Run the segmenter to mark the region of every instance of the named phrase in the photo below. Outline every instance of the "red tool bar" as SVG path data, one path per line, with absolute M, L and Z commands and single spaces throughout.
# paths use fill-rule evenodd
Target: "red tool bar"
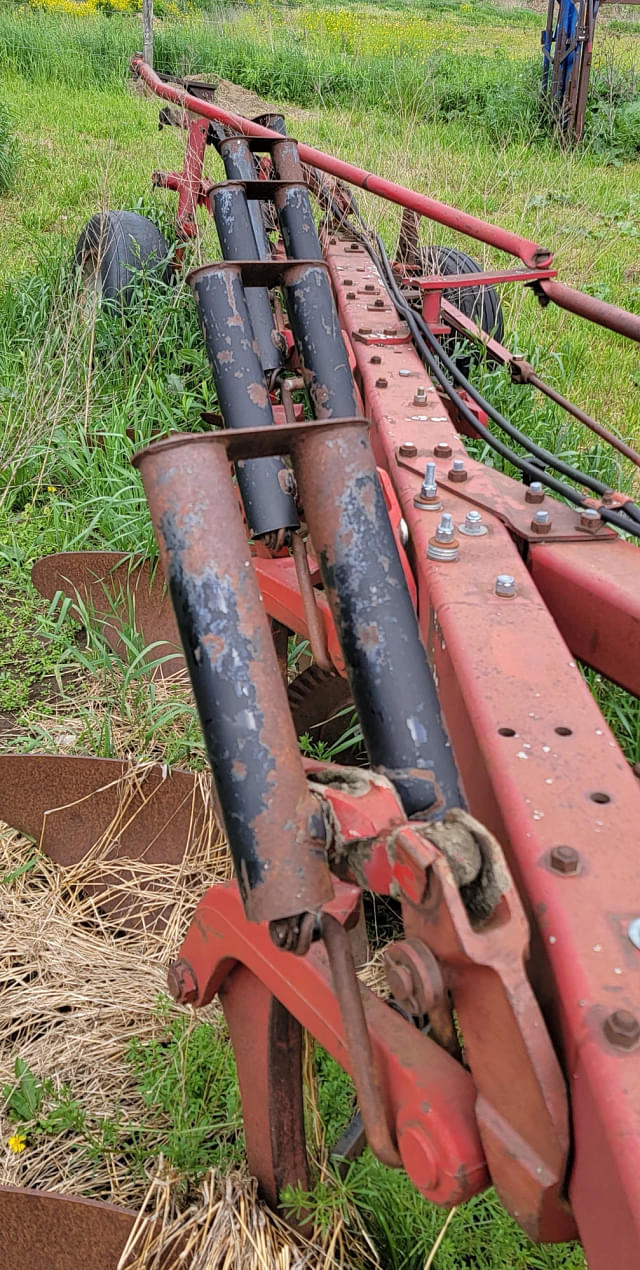
M 529 562 L 533 577 L 561 632 L 575 655 L 634 694 L 640 696 L 640 550 L 631 543 L 619 539 L 617 543 L 553 543 L 531 546 Z
M 410 450 L 419 464 L 434 459 L 442 507 L 459 527 L 464 521 L 478 465 L 466 454 L 446 404 L 435 391 L 414 348 L 376 348 L 376 364 L 355 336 L 367 314 L 363 295 L 349 299 L 339 277 L 347 263 L 354 269 L 355 254 L 342 242 L 326 249 L 344 331 L 351 336 L 377 460 L 389 470 L 409 533 L 408 552 L 417 574 L 419 619 L 426 646 L 437 673 L 441 703 L 471 812 L 495 833 L 504 848 L 532 927 L 531 978 L 556 1043 L 570 1091 L 574 1156 L 569 1184 L 571 1203 L 592 1270 L 634 1270 L 640 1238 L 640 954 L 628 935 L 629 924 L 640 912 L 640 897 L 635 848 L 640 802 L 639 786 L 588 690 L 508 530 L 487 510 L 483 512 L 485 535 L 459 536 L 459 558 L 452 562 L 427 559 L 427 547 L 440 515 L 413 506 L 421 481 L 399 455 Z M 364 250 L 360 257 L 363 281 L 375 284 L 367 299 L 386 294 L 379 272 Z M 454 457 L 464 458 L 468 481 L 450 487 L 446 473 Z M 516 594 L 506 599 L 496 593 L 497 575 L 512 575 Z M 587 554 L 597 545 L 583 542 L 579 549 Z
M 477 240 L 517 257 L 532 269 L 551 264 L 552 253 L 537 243 L 391 181 L 300 142 L 298 148 L 301 161 L 397 204 Z M 233 127 L 246 135 L 282 140 L 281 135 L 241 116 L 225 111 L 173 84 L 167 83 L 145 63 L 141 54 L 132 59 L 131 67 L 159 97 L 169 100 L 198 115 Z

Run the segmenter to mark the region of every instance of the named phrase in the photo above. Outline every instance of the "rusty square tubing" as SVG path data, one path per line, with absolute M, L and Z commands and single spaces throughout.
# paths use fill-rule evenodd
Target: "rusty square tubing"
M 435 396 L 434 405 L 417 411 L 411 401 L 416 384 L 434 390 L 415 351 L 378 350 L 384 362 L 371 367 L 367 348 L 354 343 L 378 461 L 389 469 L 409 530 L 417 571 L 419 620 L 437 671 L 442 703 L 471 810 L 501 840 L 532 925 L 531 976 L 570 1086 L 573 1146 L 568 1193 L 592 1270 L 635 1269 L 640 1241 L 640 1046 L 616 1035 L 617 1011 L 636 1020 L 640 1015 L 640 955 L 626 932 L 640 909 L 636 848 L 640 802 L 639 786 L 580 674 L 507 530 L 495 518 L 486 516 L 487 536 L 466 540 L 458 561 L 444 564 L 426 559 L 432 519 L 412 505 L 419 479 L 396 464 L 397 447 L 406 440 L 430 456 L 436 443 L 447 442 L 458 455 L 465 453 L 446 406 Z M 568 876 L 555 868 L 551 852 L 558 846 L 572 847 L 576 868 Z M 358 305 L 340 297 L 342 327 L 350 333 L 361 321 Z M 495 594 L 496 575 L 506 572 L 514 577 L 516 595 L 506 600 Z M 448 489 L 443 508 L 461 520 L 465 501 Z M 329 250 L 330 269 L 347 257 L 337 245 Z M 397 374 L 398 366 L 412 371 L 411 391 Z M 387 389 L 375 386 L 380 374 L 386 375 Z
M 325 826 L 317 801 L 309 791 L 268 622 L 253 569 L 246 534 L 223 447 L 210 444 L 206 433 L 190 439 L 159 441 L 132 459 L 141 473 L 176 617 L 247 917 L 254 922 L 282 920 L 320 907 L 333 893 L 325 852 Z

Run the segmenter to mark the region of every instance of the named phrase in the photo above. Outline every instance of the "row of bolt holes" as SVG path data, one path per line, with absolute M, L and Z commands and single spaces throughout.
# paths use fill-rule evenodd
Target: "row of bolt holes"
M 604 804 L 608 803 L 612 800 L 609 795 L 602 791 L 597 791 L 589 795 L 591 800 L 599 804 Z M 499 735 L 510 738 L 514 738 L 517 734 L 514 729 L 507 727 L 502 727 L 498 729 Z M 557 726 L 554 730 L 557 735 L 564 737 L 573 735 L 572 729 L 564 726 Z

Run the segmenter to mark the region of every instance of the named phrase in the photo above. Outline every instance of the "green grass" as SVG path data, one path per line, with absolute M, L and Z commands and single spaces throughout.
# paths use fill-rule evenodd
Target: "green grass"
M 181 166 L 182 136 L 156 127 L 158 103 L 125 88 L 124 71 L 137 42 L 138 24 L 113 18 L 68 27 L 61 18 L 31 17 L 0 12 L 1 99 L 10 112 L 22 156 L 0 205 L 4 248 L 0 262 L 0 709 L 14 710 L 31 737 L 19 746 L 55 749 L 59 715 L 67 719 L 76 752 L 137 756 L 201 767 L 202 739 L 188 698 L 150 684 L 140 665 L 141 645 L 131 629 L 129 658 L 117 660 L 88 622 L 88 644 L 80 648 L 63 609 L 37 600 L 29 583 L 29 565 L 47 551 L 104 547 L 148 554 L 154 550 L 146 502 L 129 457 L 155 430 L 199 427 L 201 410 L 215 405 L 209 370 L 188 289 L 139 287 L 131 323 L 103 310 L 92 329 L 80 309 L 71 264 L 74 241 L 97 207 L 141 207 L 169 232 L 174 197 L 148 191 L 151 170 Z M 392 0 L 383 9 L 345 4 L 292 5 L 275 39 L 273 9 L 216 9 L 213 24 L 161 25 L 155 45 L 160 66 L 168 70 L 218 71 L 288 108 L 290 128 L 303 139 L 552 246 L 564 280 L 639 311 L 640 167 L 614 139 L 633 73 L 627 58 L 637 36 L 618 42 L 622 64 L 600 67 L 586 150 L 566 155 L 542 132 L 535 99 L 537 14 L 443 1 L 429 5 Z M 191 1179 L 211 1162 L 233 1163 L 242 1151 L 233 1068 L 225 1035 L 206 1024 L 188 1026 L 162 1018 L 156 1042 L 131 1040 L 130 1076 L 147 1103 L 144 1124 L 84 1122 L 87 1152 L 109 1154 L 117 1168 L 137 1168 L 159 1149 Z M 637 350 L 553 308 L 542 311 L 529 291 L 504 289 L 507 337 L 545 376 L 610 426 L 639 442 Z M 444 1219 L 401 1175 L 385 1170 L 366 1153 L 344 1180 L 324 1178 L 314 1189 L 313 1210 L 330 1224 L 338 1213 L 364 1224 L 389 1269 L 421 1270 Z M 582 1270 L 580 1250 L 531 1246 L 490 1194 L 456 1212 L 435 1262 L 436 1270 L 506 1266 L 532 1270 Z M 580 459 L 621 489 L 634 489 L 630 467 L 503 373 L 477 364 L 473 376 L 515 423 L 571 460 Z M 34 1134 L 62 1134 L 82 1121 L 72 1092 L 33 1087 L 19 1071 L 15 1122 Z M 630 759 L 640 759 L 640 706 L 589 671 L 589 680 Z M 352 1086 L 331 1060 L 319 1056 L 319 1104 L 329 1142 L 336 1138 L 352 1110 Z M 363 195 L 362 208 L 393 247 L 399 214 Z M 54 710 L 37 697 L 39 680 L 63 668 L 73 676 Z M 394 54 L 358 44 L 358 22 L 370 22 L 372 39 L 398 38 L 393 15 L 407 27 Z M 420 19 L 442 51 L 419 53 Z M 478 245 L 471 252 L 486 266 L 502 259 Z M 425 237 L 456 243 L 456 236 L 425 226 Z M 208 155 L 210 175 L 221 176 L 214 154 Z M 201 251 L 217 253 L 211 232 Z M 342 19 L 332 32 L 323 15 Z M 510 40 L 514 57 L 500 54 Z M 135 447 L 125 434 L 134 425 Z

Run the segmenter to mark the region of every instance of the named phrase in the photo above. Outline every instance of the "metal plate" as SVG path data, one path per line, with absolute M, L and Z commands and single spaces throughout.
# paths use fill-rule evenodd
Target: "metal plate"
M 3 1270 L 115 1270 L 136 1218 L 136 1214 L 110 1204 L 33 1189 L 0 1187 L 0 1225 L 2 1232 L 2 1250 L 0 1261 Z
M 190 850 L 215 827 L 206 784 L 195 774 L 154 764 L 134 770 L 126 761 L 69 756 L 29 754 L 0 756 L 0 819 L 35 840 L 52 861 L 67 867 L 76 865 L 97 845 L 101 860 L 129 859 L 152 864 L 179 864 Z M 122 925 L 133 929 L 140 924 L 140 910 L 143 906 L 145 924 L 164 921 L 166 902 L 154 908 L 148 899 L 153 887 L 152 879 L 136 879 L 136 891 L 128 895 L 123 887 L 123 868 L 112 874 L 105 872 L 98 883 L 87 886 L 107 911 L 116 912 Z M 148 895 L 139 896 L 144 887 Z
M 60 591 L 74 601 L 74 615 L 83 623 L 86 619 L 85 608 L 97 620 L 110 647 L 125 660 L 129 657 L 129 650 L 122 637 L 123 628 L 128 625 L 142 634 L 149 652 L 149 660 L 159 664 L 154 666 L 154 675 L 167 677 L 184 668 L 179 634 L 162 575 L 149 562 L 118 552 L 96 551 L 92 552 L 64 552 L 42 558 L 33 565 L 31 576 L 32 582 L 41 595 L 50 600 Z

